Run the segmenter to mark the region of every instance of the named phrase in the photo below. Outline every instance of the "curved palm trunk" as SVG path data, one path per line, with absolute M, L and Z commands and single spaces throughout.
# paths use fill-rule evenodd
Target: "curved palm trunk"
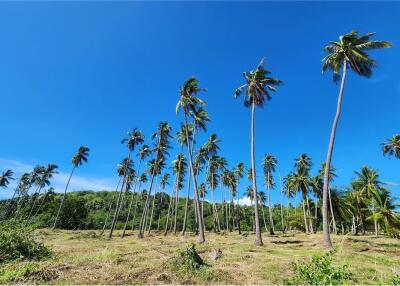
M 198 222 L 198 228 L 199 232 L 198 243 L 200 244 L 205 242 L 204 226 L 203 219 L 202 215 L 200 210 L 199 197 L 197 186 L 197 182 L 196 177 L 194 171 L 192 160 L 192 147 L 189 141 L 189 137 L 187 128 L 185 128 L 186 138 L 187 142 L 188 142 L 187 146 L 189 155 L 189 162 L 191 173 L 193 174 L 192 177 L 194 189 L 195 199 L 195 203 L 197 212 Z M 187 127 L 187 116 L 185 113 L 185 123 Z
M 333 230 L 334 233 L 337 234 L 337 229 L 335 217 L 334 215 L 332 202 L 331 197 L 331 191 L 329 187 L 328 188 L 329 201 L 331 216 L 332 216 Z
M 347 62 L 344 58 L 343 67 L 343 72 L 342 76 L 340 89 L 337 103 L 337 107 L 336 114 L 334 119 L 329 142 L 326 161 L 324 173 L 323 196 L 323 241 L 325 247 L 332 248 L 332 243 L 330 237 L 328 219 L 328 199 L 329 177 L 329 173 L 331 162 L 333 149 L 335 140 L 336 130 L 340 115 L 341 111 L 342 99 L 344 91 L 345 82 L 347 74 Z
M 144 233 L 146 222 L 147 217 L 148 213 L 149 204 L 151 197 L 151 193 L 153 185 L 155 174 L 155 169 L 154 167 L 150 181 L 149 190 L 146 199 L 140 222 L 139 229 L 138 238 L 142 238 L 144 237 Z
M 157 231 L 161 230 L 160 229 L 160 222 L 161 216 L 162 212 L 161 214 L 161 208 L 159 214 L 158 218 L 157 227 Z M 164 192 L 162 190 L 161 194 L 160 205 L 162 207 Z
M 258 206 L 258 201 L 257 186 L 256 179 L 255 158 L 254 144 L 255 136 L 254 132 L 255 126 L 255 105 L 253 101 L 252 105 L 251 120 L 251 158 L 252 174 L 254 203 L 255 221 L 255 245 L 260 246 L 264 245 L 263 244 L 261 234 L 259 219 Z
M 187 190 L 185 206 L 184 216 L 182 232 L 182 235 L 185 235 L 187 222 L 188 208 L 189 199 L 190 195 L 191 174 L 191 170 L 189 170 L 187 185 Z
M 36 204 L 39 199 L 40 194 L 42 189 L 42 187 L 40 187 L 37 192 L 37 195 L 34 200 L 29 214 L 27 220 L 25 224 L 25 226 L 29 225 L 29 224 L 31 220 L 34 215 L 33 216 L 33 211 L 35 208 Z M 36 215 L 36 212 L 35 213 Z
M 273 218 L 271 199 L 270 190 L 269 178 L 270 174 L 268 174 L 267 192 L 268 198 L 269 217 L 270 225 L 270 234 L 273 235 L 275 234 L 275 232 Z
M 143 195 L 140 190 L 141 190 L 141 188 L 142 182 L 139 182 L 139 185 L 136 198 L 135 203 L 135 205 L 133 215 L 131 228 L 133 232 L 134 228 L 134 224 L 135 220 L 138 207 L 139 201 L 139 199 L 141 199 Z
M 124 175 L 122 180 L 122 184 L 119 195 L 118 194 L 117 203 L 115 209 L 113 218 L 110 229 L 108 238 L 111 239 L 114 230 L 118 219 L 121 207 L 124 193 L 124 186 L 125 188 L 125 192 L 127 192 L 128 183 L 127 182 L 127 168 L 125 165 L 124 171 Z M 131 151 L 129 151 L 128 158 L 129 161 L 130 159 Z
M 57 213 L 54 224 L 53 225 L 52 229 L 53 231 L 56 227 L 59 215 L 64 203 L 68 187 L 72 176 L 76 167 L 77 166 L 74 166 L 71 172 L 65 188 L 63 196 L 61 200 L 60 206 L 57 212 Z
M 111 215 L 113 202 L 114 202 L 115 194 L 118 190 L 120 183 L 122 179 L 121 177 L 120 177 L 116 188 L 114 193 L 113 194 L 109 204 L 107 215 L 101 232 L 100 235 L 101 236 L 103 235 L 108 222 L 108 220 Z
M 152 206 L 151 213 L 148 226 L 148 231 L 149 235 L 151 233 L 151 229 L 153 220 L 155 205 L 157 190 L 156 190 L 154 195 L 153 197 L 153 201 Z
M 168 227 L 172 205 L 174 194 L 171 194 L 168 208 L 167 216 L 164 232 L 164 236 L 166 236 L 168 232 Z M 175 184 L 173 185 L 176 185 L 176 180 L 175 178 Z

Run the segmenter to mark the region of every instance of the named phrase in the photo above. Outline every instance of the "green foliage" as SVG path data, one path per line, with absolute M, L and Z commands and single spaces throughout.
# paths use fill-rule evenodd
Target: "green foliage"
M 389 284 L 392 285 L 400 285 L 400 275 L 394 275 L 396 276 L 392 277 Z
M 332 258 L 333 252 L 328 252 L 322 255 L 314 255 L 309 262 L 303 262 L 292 263 L 292 268 L 294 275 L 290 280 L 289 278 L 288 284 L 292 284 L 313 285 L 341 285 L 346 283 L 352 281 L 352 273 L 347 269 L 347 265 L 337 266 L 332 266 Z
M 8 262 L 19 259 L 41 260 L 50 256 L 51 252 L 45 245 L 35 240 L 31 230 L 22 227 L 14 222 L 15 223 L 0 223 L 0 229 L 2 230 L 0 233 L 0 263 Z
M 29 263 L 16 267 L 13 265 L 6 267 L 0 268 L 0 284 L 3 284 L 11 282 L 17 282 L 27 276 L 38 271 L 41 268 L 35 263 L 29 262 Z
M 173 268 L 179 272 L 184 274 L 188 274 L 192 273 L 197 270 L 198 270 L 207 265 L 204 261 L 199 255 L 196 250 L 195 244 L 191 243 L 186 248 L 182 250 L 178 250 L 177 254 L 175 256 L 172 260 L 172 264 Z

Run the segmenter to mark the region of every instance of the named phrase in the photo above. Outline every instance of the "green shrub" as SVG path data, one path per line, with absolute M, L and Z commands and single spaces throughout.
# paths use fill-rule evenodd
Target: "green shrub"
M 177 270 L 186 274 L 191 273 L 207 265 L 197 252 L 194 244 L 192 243 L 182 250 L 178 250 L 177 254 L 175 256 L 172 261 L 172 266 Z
M 339 285 L 344 284 L 347 282 L 353 281 L 352 277 L 352 273 L 347 269 L 347 265 L 338 266 L 336 267 L 332 265 L 332 258 L 333 252 L 328 252 L 322 255 L 314 255 L 309 262 L 304 262 L 304 261 L 291 264 L 294 275 L 290 280 L 289 278 L 288 284 L 317 285 Z
M 43 244 L 35 240 L 31 229 L 24 228 L 15 222 L 11 223 L 0 223 L 0 263 L 8 262 L 13 260 L 20 259 L 41 260 L 51 255 L 51 251 Z
M 391 278 L 393 279 L 391 279 L 389 284 L 394 285 L 400 285 L 400 275 L 395 275 L 395 276 Z

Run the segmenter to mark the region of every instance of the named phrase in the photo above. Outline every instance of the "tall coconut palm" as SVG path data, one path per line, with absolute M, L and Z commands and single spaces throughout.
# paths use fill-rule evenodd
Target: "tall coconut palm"
M 255 231 L 254 208 L 254 192 L 252 187 L 251 185 L 246 188 L 246 192 L 245 193 L 246 197 L 250 199 L 250 204 L 252 212 L 253 212 L 251 216 L 252 226 L 252 231 Z
M 137 200 L 139 196 L 136 193 L 136 189 L 138 182 L 140 179 L 140 177 L 135 177 L 135 179 L 134 188 L 132 193 L 127 215 L 123 230 L 121 237 L 123 238 L 125 234 L 128 222 L 129 222 L 131 212 L 133 204 L 135 193 L 136 195 Z M 137 154 L 137 157 L 139 157 L 139 165 L 137 170 L 136 173 L 139 174 L 141 170 L 141 165 L 144 160 L 150 155 L 150 150 L 148 145 L 144 144 Z M 140 181 L 139 183 L 139 189 L 140 187 Z
M 206 176 L 207 183 L 211 192 L 211 196 L 213 212 L 213 224 L 214 232 L 218 232 L 220 231 L 220 227 L 218 211 L 217 206 L 215 200 L 215 191 L 219 183 L 220 176 L 219 171 L 219 156 L 215 155 L 213 155 L 209 160 L 209 165 L 207 177 Z
M 385 155 L 391 156 L 395 156 L 398 159 L 400 159 L 400 134 L 396 134 L 385 142 L 381 144 L 383 153 Z
M 333 123 L 329 142 L 324 173 L 323 200 L 323 227 L 324 243 L 325 247 L 331 248 L 332 244 L 329 233 L 328 216 L 328 204 L 329 170 L 331 162 L 334 143 L 335 142 L 336 130 L 341 111 L 342 102 L 348 67 L 360 76 L 370 77 L 372 74 L 372 70 L 376 65 L 376 61 L 371 58 L 367 52 L 371 50 L 391 47 L 391 43 L 386 41 L 369 41 L 375 33 L 370 33 L 360 36 L 356 30 L 339 37 L 339 41 L 329 43 L 323 50 L 329 54 L 323 60 L 322 71 L 332 70 L 334 82 L 338 82 L 342 70 L 342 75 L 335 117 Z
M 136 146 L 141 145 L 144 141 L 144 135 L 139 129 L 135 128 L 128 132 L 126 138 L 122 139 L 121 143 L 127 146 L 128 150 L 128 154 L 126 158 L 125 164 L 122 164 L 125 168 L 123 172 L 121 188 L 117 198 L 117 200 L 111 225 L 108 237 L 111 239 L 114 230 L 117 222 L 123 201 L 123 191 L 127 189 L 126 186 L 128 183 L 127 178 L 128 174 L 132 174 L 134 172 L 133 170 L 128 172 L 128 167 L 132 167 L 133 162 L 131 159 L 131 155 L 134 151 Z
M 111 239 L 114 230 L 118 219 L 122 204 L 123 197 L 123 193 L 127 191 L 127 187 L 130 187 L 131 183 L 131 180 L 135 177 L 134 166 L 133 160 L 129 156 L 125 158 L 122 161 L 119 166 L 120 177 L 122 177 L 122 182 L 120 190 L 117 199 L 114 211 L 113 218 L 111 222 L 108 238 Z
M 214 195 L 215 186 L 213 181 L 213 177 L 215 174 L 210 174 L 211 170 L 215 173 L 215 168 L 212 170 L 210 169 L 212 168 L 211 163 L 211 158 L 212 158 L 217 155 L 218 150 L 220 149 L 218 145 L 221 141 L 217 136 L 216 134 L 211 134 L 206 142 L 203 147 L 205 151 L 206 155 L 207 165 L 207 171 L 205 177 L 205 182 L 207 183 L 212 182 L 213 184 L 209 185 L 208 183 L 209 187 L 214 187 L 214 189 L 211 189 L 211 198 L 213 202 L 213 221 L 214 231 L 216 231 L 216 216 L 218 215 L 215 210 L 216 210 L 214 200 L 215 200 Z
M 333 230 L 334 233 L 337 233 L 337 229 L 335 216 L 332 203 L 331 194 L 331 187 L 330 189 L 328 185 L 328 194 L 330 210 L 332 218 Z M 332 164 L 329 169 L 328 176 L 328 180 L 329 184 L 333 181 L 335 177 L 337 177 L 336 173 L 336 169 Z M 318 176 L 322 182 L 322 189 L 323 187 L 323 179 L 325 168 L 325 163 L 323 163 L 319 172 Z M 322 190 L 321 192 L 321 197 L 322 195 Z
M 294 197 L 296 192 L 296 187 L 294 178 L 295 174 L 293 173 L 289 173 L 284 179 L 284 192 L 286 196 L 287 200 L 287 211 L 286 218 L 287 216 L 286 223 L 286 228 L 289 229 L 289 221 L 290 209 L 291 205 L 290 203 L 290 199 Z
M 170 134 L 172 128 L 171 127 L 168 122 L 160 122 L 158 125 L 157 131 L 152 135 L 152 139 L 155 140 L 155 145 L 152 153 L 155 154 L 154 159 L 149 163 L 154 166 L 150 167 L 151 173 L 149 173 L 150 177 L 149 188 L 141 218 L 141 224 L 140 222 L 138 237 L 143 239 L 146 224 L 145 217 L 146 219 L 148 214 L 149 208 L 149 204 L 151 196 L 154 180 L 157 175 L 161 173 L 161 169 L 165 166 L 165 162 L 166 158 L 169 154 L 167 149 L 170 149 L 169 140 L 172 136 Z
M 275 233 L 273 218 L 272 213 L 272 208 L 270 190 L 275 185 L 273 175 L 274 171 L 275 173 L 277 163 L 277 159 L 273 156 L 268 154 L 265 154 L 263 160 L 263 166 L 265 181 L 267 187 L 268 205 L 269 211 L 270 233 L 272 235 L 276 234 Z
M 261 210 L 264 224 L 265 231 L 268 232 L 267 224 L 266 222 L 264 210 L 264 206 L 267 199 L 265 193 L 262 191 L 260 191 L 258 195 L 259 195 L 259 202 L 261 206 Z M 275 233 L 271 232 L 269 232 L 273 234 Z
M 199 87 L 199 83 L 197 79 L 192 77 L 186 80 L 180 90 L 180 98 L 177 104 L 176 109 L 177 114 L 181 108 L 184 112 L 184 121 L 187 126 L 189 118 L 192 118 L 194 124 L 198 124 L 200 128 L 204 127 L 205 123 L 204 116 L 204 109 L 201 108 L 206 104 L 202 100 L 197 97 L 197 93 L 206 90 Z M 192 145 L 189 139 L 189 133 L 187 129 L 185 131 L 186 133 L 188 154 L 190 171 L 192 175 L 193 184 L 195 196 L 195 203 L 197 211 L 197 215 L 199 228 L 199 232 L 198 243 L 202 243 L 205 242 L 204 226 L 203 219 L 200 209 L 198 188 L 197 184 L 197 180 L 195 175 L 193 163 L 193 154 Z M 198 119 L 198 118 L 203 119 L 199 124 Z
M 147 176 L 146 172 L 140 175 L 139 180 L 138 192 L 137 193 L 135 205 L 133 214 L 132 223 L 132 227 L 131 225 L 132 230 L 134 230 L 135 222 L 136 215 L 138 207 L 139 199 L 143 199 L 142 198 L 145 193 L 146 192 L 141 192 L 141 187 L 146 181 L 147 183 Z
M 186 174 L 187 166 L 187 161 L 185 155 L 182 153 L 177 155 L 175 160 L 173 162 L 173 173 L 174 171 L 176 177 L 175 180 L 175 200 L 174 221 L 174 225 L 173 230 L 175 235 L 177 232 L 177 215 L 179 203 L 179 191 L 183 188 L 185 175 Z M 164 230 L 167 231 L 167 228 Z
M 30 184 L 30 173 L 23 173 L 20 178 L 19 177 L 18 183 L 15 189 L 12 197 L 7 206 L 3 215 L 3 218 L 7 218 L 13 211 L 13 209 L 17 209 L 18 212 L 18 210 L 20 201 L 26 196 L 28 188 L 29 188 Z M 14 205 L 14 200 L 17 195 L 17 199 L 18 198 Z M 11 176 L 8 180 L 8 181 L 12 179 L 12 175 Z M 0 176 L 0 181 L 2 180 L 2 176 Z M 11 171 L 11 174 L 12 173 L 11 169 L 6 171 Z
M 38 175 L 37 184 L 39 188 L 37 192 L 37 196 L 34 197 L 33 203 L 26 222 L 26 225 L 28 225 L 32 217 L 34 209 L 35 209 L 36 203 L 42 189 L 46 186 L 50 185 L 50 180 L 53 176 L 53 175 L 59 173 L 55 170 L 59 167 L 58 166 L 53 164 L 48 164 L 48 165 L 43 171 L 39 177 Z
M 73 174 L 76 168 L 80 166 L 85 162 L 87 162 L 90 149 L 88 147 L 82 146 L 81 146 L 75 154 L 72 159 L 72 164 L 73 168 L 72 169 L 66 185 L 62 199 L 53 225 L 52 229 L 54 230 L 56 227 L 59 215 L 64 203 L 68 187 Z
M 194 142 L 193 140 L 194 132 L 194 128 L 192 124 L 181 124 L 181 128 L 180 129 L 177 133 L 176 135 L 176 139 L 178 143 L 181 147 L 182 152 L 183 150 L 183 146 L 187 147 L 188 142 Z M 190 197 L 191 179 L 192 174 L 190 168 L 187 180 L 187 189 L 185 202 L 184 215 L 182 230 L 182 235 L 185 235 L 187 222 L 188 209 L 189 199 Z M 187 138 L 186 134 L 187 132 L 188 136 Z
M 244 163 L 240 162 L 235 166 L 234 170 L 233 170 L 236 177 L 237 185 L 238 187 L 240 184 L 240 179 L 243 178 L 245 169 L 245 167 Z M 238 199 L 236 197 L 236 212 L 235 212 L 238 229 L 239 234 L 241 234 L 240 223 L 240 216 L 241 218 L 240 211 L 241 210 Z M 238 195 L 238 192 L 236 192 L 236 195 Z
M 270 93 L 276 91 L 276 86 L 282 84 L 281 80 L 267 76 L 271 73 L 263 67 L 264 60 L 262 60 L 256 68 L 255 70 L 248 72 L 244 72 L 243 75 L 245 80 L 245 84 L 239 87 L 235 92 L 235 97 L 239 97 L 241 93 L 246 93 L 245 96 L 244 103 L 246 107 L 251 107 L 251 149 L 250 153 L 251 161 L 251 167 L 253 171 L 253 187 L 254 195 L 255 217 L 256 235 L 255 240 L 255 244 L 260 246 L 263 245 L 260 228 L 259 219 L 258 208 L 257 185 L 256 179 L 255 158 L 254 144 L 255 138 L 255 106 L 263 107 L 266 101 L 270 100 L 272 98 Z

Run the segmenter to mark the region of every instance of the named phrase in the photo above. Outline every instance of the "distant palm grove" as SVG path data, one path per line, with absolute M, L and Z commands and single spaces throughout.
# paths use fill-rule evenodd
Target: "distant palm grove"
M 339 37 L 339 41 L 331 42 L 323 49 L 326 53 L 322 67 L 323 72 L 332 71 L 334 82 L 340 82 L 337 106 L 328 143 L 325 162 L 316 162 L 300 150 L 298 158 L 293 158 L 293 170 L 288 174 L 280 174 L 279 169 L 279 158 L 265 150 L 265 155 L 261 158 L 255 157 L 255 146 L 258 131 L 256 117 L 257 112 L 263 112 L 258 107 L 268 106 L 268 102 L 284 82 L 271 76 L 271 72 L 265 68 L 263 59 L 254 69 L 243 73 L 243 83 L 232 93 L 235 98 L 243 97 L 244 105 L 250 110 L 249 135 L 249 145 L 250 164 L 228 161 L 219 146 L 222 139 L 215 133 L 209 134 L 207 142 L 199 142 L 198 133 L 207 131 L 207 125 L 211 120 L 201 95 L 206 91 L 194 76 L 184 81 L 177 95 L 176 115 L 181 119 L 180 130 L 173 130 L 168 122 L 162 120 L 148 139 L 140 129 L 132 129 L 121 142 L 126 146 L 126 157 L 122 159 L 116 171 L 118 182 L 114 189 L 96 192 L 85 190 L 68 193 L 70 182 L 74 175 L 90 161 L 90 148 L 81 145 L 72 157 L 70 176 L 62 193 L 56 193 L 51 186 L 53 176 L 57 173 L 58 165 L 37 166 L 30 172 L 16 177 L 12 170 L 4 170 L 0 177 L 0 188 L 8 188 L 14 179 L 13 196 L 0 202 L 0 219 L 23 223 L 26 227 L 74 229 L 97 229 L 101 235 L 113 238 L 115 229 L 122 230 L 117 234 L 123 238 L 128 230 L 134 230 L 139 240 L 154 231 L 166 235 L 183 235 L 187 232 L 196 233 L 200 244 L 207 240 L 207 231 L 220 232 L 252 232 L 256 246 L 263 245 L 262 232 L 271 234 L 299 231 L 311 234 L 322 230 L 324 247 L 332 248 L 331 235 L 367 233 L 396 237 L 400 236 L 400 217 L 395 198 L 390 189 L 391 184 L 381 180 L 379 172 L 372 167 L 362 166 L 354 171 L 355 179 L 345 188 L 334 187 L 337 167 L 334 160 L 334 145 L 344 94 L 348 72 L 369 78 L 376 63 L 367 52 L 374 50 L 391 47 L 391 42 L 370 40 L 375 33 L 360 35 L 356 30 Z M 375 147 L 382 150 L 383 155 L 400 159 L 400 134 L 387 139 L 382 138 L 382 145 Z M 244 193 L 251 201 L 250 205 L 240 204 L 238 193 Z M 171 159 L 170 152 L 175 147 L 180 152 Z M 271 193 L 279 194 L 279 201 L 271 201 Z M 294 197 L 298 194 L 302 195 L 300 203 L 295 203 Z M 239 191 L 239 186 L 245 184 L 248 188 Z M 242 153 L 244 161 L 249 156 Z M 313 173 L 313 166 L 319 170 Z M 332 84 L 332 92 L 337 87 Z M 260 164 L 262 173 L 258 172 Z

